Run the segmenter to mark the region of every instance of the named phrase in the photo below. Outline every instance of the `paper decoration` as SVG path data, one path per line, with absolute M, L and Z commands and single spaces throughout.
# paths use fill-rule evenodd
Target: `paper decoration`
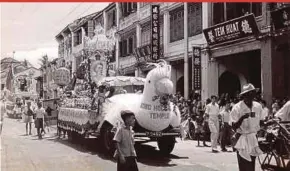
M 55 84 L 60 85 L 58 86 L 63 86 L 67 85 L 70 81 L 70 71 L 66 68 L 61 68 L 57 69 L 54 73 L 53 77 Z

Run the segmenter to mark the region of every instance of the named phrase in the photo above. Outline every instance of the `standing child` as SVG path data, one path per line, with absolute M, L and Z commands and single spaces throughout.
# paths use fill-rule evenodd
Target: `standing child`
M 117 148 L 114 156 L 118 158 L 117 165 L 117 171 L 138 171 L 138 169 L 136 159 L 136 154 L 134 146 L 134 133 L 132 129 L 135 123 L 135 117 L 133 112 L 126 110 L 121 112 L 121 117 L 124 122 L 124 125 L 119 127 L 115 135 L 114 139 L 117 143 L 116 148 Z

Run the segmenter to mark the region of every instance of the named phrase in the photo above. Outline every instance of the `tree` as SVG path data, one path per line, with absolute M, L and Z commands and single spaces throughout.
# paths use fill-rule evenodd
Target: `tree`
M 23 63 L 24 65 L 24 66 L 28 67 L 28 62 L 25 58 Z
M 43 55 L 41 59 L 39 59 L 41 68 L 46 69 L 47 65 L 48 67 L 49 61 L 48 57 L 49 56 L 45 55 L 44 56 Z

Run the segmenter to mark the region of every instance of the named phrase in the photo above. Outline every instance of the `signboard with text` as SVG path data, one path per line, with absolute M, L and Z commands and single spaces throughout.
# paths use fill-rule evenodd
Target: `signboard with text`
M 253 14 L 248 15 L 244 16 L 213 26 L 203 30 L 206 39 L 209 45 L 215 45 L 220 43 L 224 43 L 228 41 L 231 41 L 239 39 L 257 35 L 259 31 L 255 18 Z
M 158 5 L 152 5 L 151 8 L 151 25 L 152 29 L 151 36 L 151 59 L 156 61 L 156 60 L 160 59 L 160 21 L 159 23 L 160 6 Z
M 139 47 L 134 50 L 135 56 L 137 61 L 143 63 L 141 62 L 145 62 L 152 61 L 151 58 L 150 59 L 152 53 L 151 52 L 152 48 L 151 50 L 151 44 L 147 44 L 149 45 L 146 45 Z M 163 46 L 159 46 L 159 51 L 160 57 L 163 57 Z
M 192 61 L 193 71 L 192 76 L 193 74 L 193 90 L 201 90 L 201 48 L 199 47 L 193 47 L 193 56 Z
M 288 27 L 289 29 L 290 27 L 290 7 L 285 7 L 287 8 L 284 8 L 277 10 L 271 12 L 271 15 L 274 26 L 276 30 L 278 30 L 283 29 Z

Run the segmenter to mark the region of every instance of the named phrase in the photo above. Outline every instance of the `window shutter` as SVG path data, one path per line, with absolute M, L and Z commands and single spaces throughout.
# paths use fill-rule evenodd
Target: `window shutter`
M 128 16 L 131 12 L 132 10 L 132 3 L 130 2 L 128 2 L 127 5 L 128 7 L 127 12 Z
M 123 10 L 124 17 L 126 17 L 128 12 L 128 9 L 126 1 L 124 4 L 123 2 L 123 9 L 124 11 Z
M 78 32 L 75 32 L 73 35 L 74 39 L 73 46 L 76 46 L 78 41 Z
M 89 20 L 91 21 L 88 21 L 88 36 L 89 38 L 93 38 L 94 34 L 94 24 L 93 20 Z
M 112 13 L 113 17 L 112 15 L 112 25 L 115 26 L 116 26 L 116 11 L 115 9 Z
M 136 4 L 134 1 L 133 6 L 134 11 L 137 11 L 137 2 Z
M 123 54 L 124 52 L 124 57 L 128 55 L 128 49 L 127 51 L 128 46 L 128 42 L 129 41 L 125 40 L 123 42 L 123 49 L 124 47 L 123 51 L 124 50 Z
M 122 41 L 119 42 L 119 47 L 120 57 L 123 57 L 123 52 Z

